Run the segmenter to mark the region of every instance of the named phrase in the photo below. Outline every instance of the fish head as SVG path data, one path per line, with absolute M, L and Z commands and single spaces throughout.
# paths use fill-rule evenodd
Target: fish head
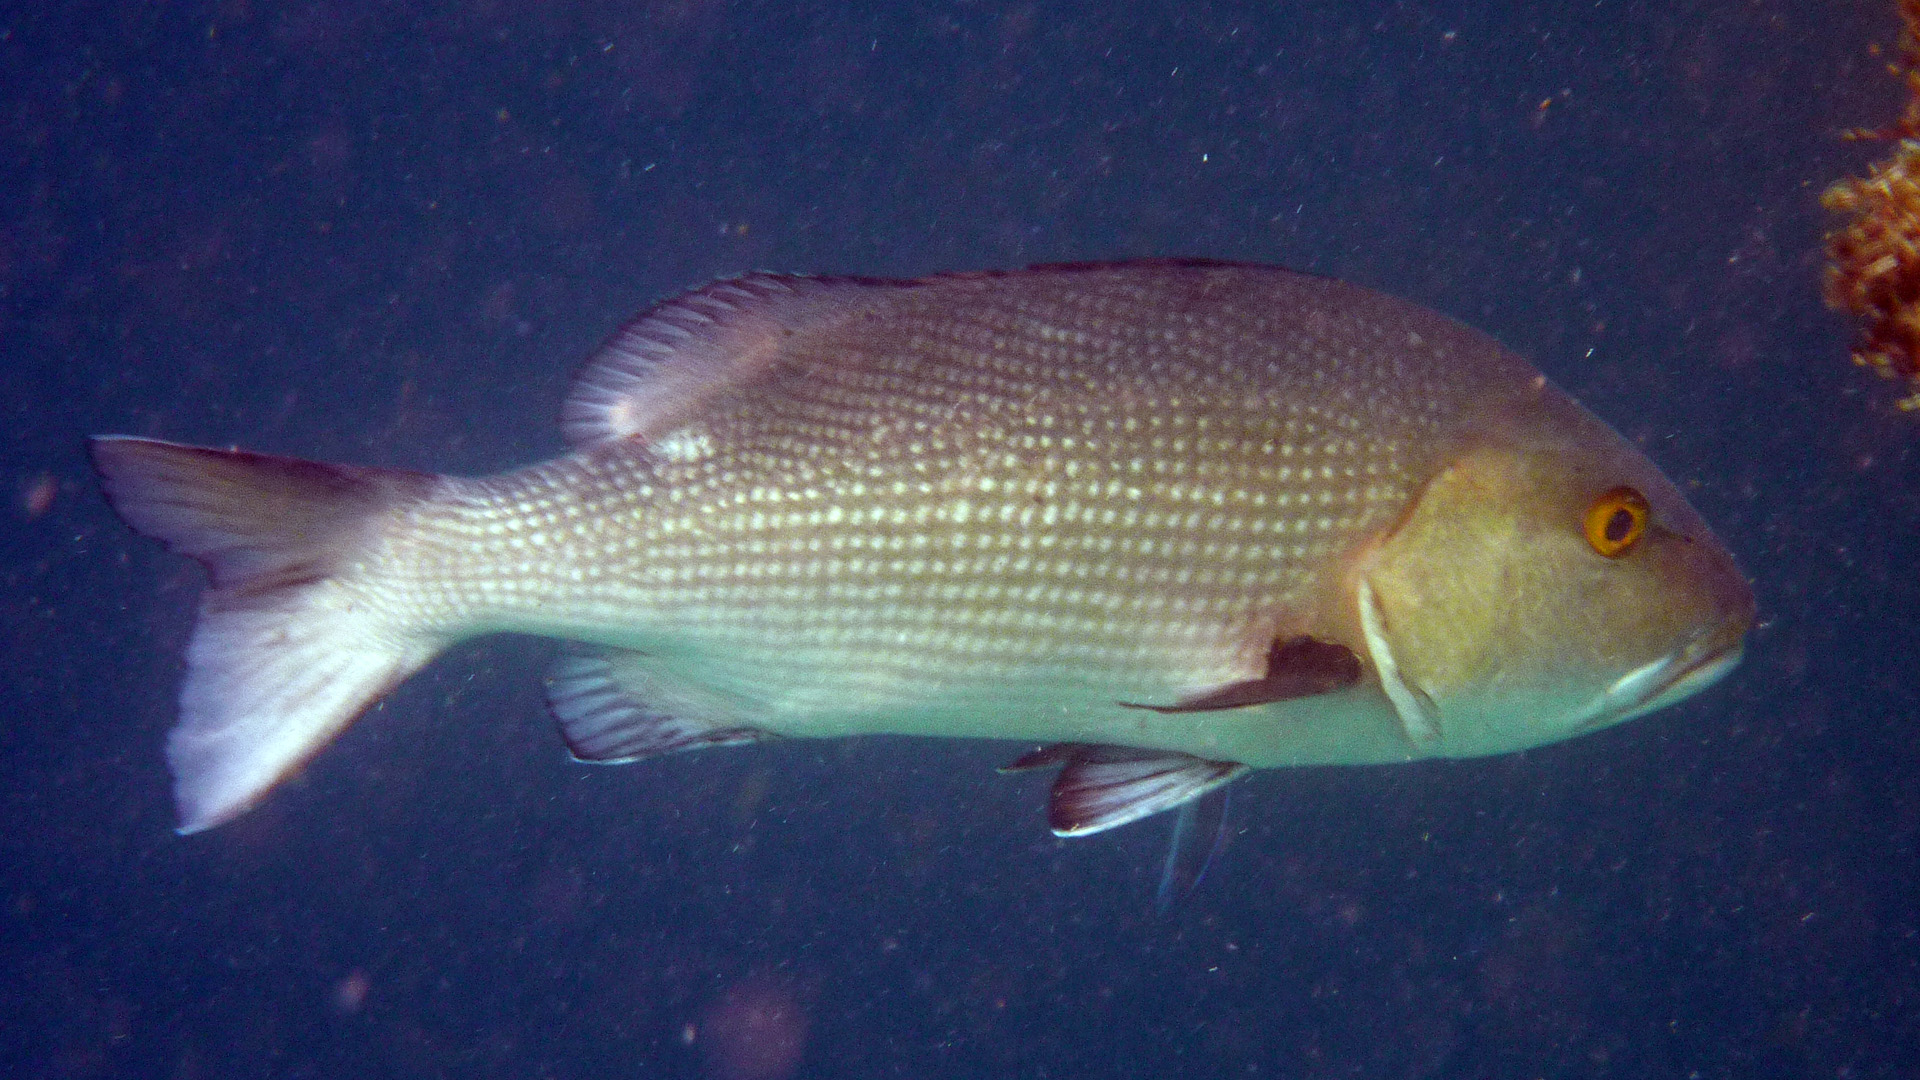
M 1418 755 L 1466 757 L 1525 749 L 1596 730 L 1681 700 L 1714 683 L 1737 664 L 1756 611 L 1753 593 L 1731 554 L 1658 467 L 1604 423 L 1539 378 L 1528 391 L 1489 410 L 1467 438 L 1440 459 L 1411 507 L 1359 562 L 1351 593 L 1372 664 Z

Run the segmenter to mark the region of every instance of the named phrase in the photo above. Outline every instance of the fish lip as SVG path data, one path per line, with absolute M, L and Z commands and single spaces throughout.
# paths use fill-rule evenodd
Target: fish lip
M 1664 703 L 1663 699 L 1685 697 L 1704 689 L 1723 678 L 1740 662 L 1744 654 L 1744 642 L 1740 637 L 1704 650 L 1678 667 L 1664 683 L 1646 696 L 1641 705 L 1641 709 L 1648 709 Z
M 1678 650 L 1623 675 L 1598 696 L 1575 730 L 1581 733 L 1610 725 L 1653 711 L 1700 692 L 1731 673 L 1744 656 L 1744 626 L 1737 622 L 1717 627 L 1703 628 Z

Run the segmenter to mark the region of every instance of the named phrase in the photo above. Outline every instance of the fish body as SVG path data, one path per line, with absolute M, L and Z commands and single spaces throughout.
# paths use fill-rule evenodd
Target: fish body
M 128 523 L 205 562 L 210 574 L 169 749 L 184 832 L 237 815 L 387 690 L 456 640 L 504 630 L 568 639 L 547 694 L 575 756 L 602 762 L 768 738 L 886 733 L 1011 739 L 1047 744 L 1010 767 L 1062 766 L 1050 814 L 1056 832 L 1091 833 L 1186 801 L 1250 768 L 1488 755 L 1549 743 L 1679 700 L 1736 663 L 1755 602 L 1733 559 L 1655 465 L 1515 355 L 1445 316 L 1348 284 L 1260 266 L 1151 260 L 889 281 L 749 275 L 662 304 L 623 328 L 582 371 L 562 415 L 572 454 L 498 476 L 468 479 L 340 466 L 110 436 L 93 444 L 106 492 Z

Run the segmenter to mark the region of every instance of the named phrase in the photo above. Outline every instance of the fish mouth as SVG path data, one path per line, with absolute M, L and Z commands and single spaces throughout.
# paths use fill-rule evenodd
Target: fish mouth
M 1744 654 L 1744 627 L 1703 629 L 1680 649 L 1620 676 L 1581 713 L 1576 731 L 1586 731 L 1624 721 L 1665 707 L 1700 692 L 1725 677 L 1737 666 Z

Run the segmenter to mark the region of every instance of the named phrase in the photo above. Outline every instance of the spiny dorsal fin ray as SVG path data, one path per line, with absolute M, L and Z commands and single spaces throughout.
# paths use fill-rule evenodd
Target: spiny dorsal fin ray
M 1123 706 L 1167 714 L 1223 710 L 1309 697 L 1342 689 L 1359 681 L 1363 670 L 1359 657 L 1347 646 L 1324 642 L 1304 635 L 1273 642 L 1268 654 L 1266 672 L 1261 678 L 1232 683 L 1167 706 L 1121 702 Z
M 575 759 L 587 763 L 618 764 L 681 751 L 748 743 L 774 737 L 771 733 L 737 721 L 710 700 L 700 700 L 683 690 L 678 694 L 655 672 L 653 658 L 631 650 L 581 648 L 557 658 L 546 679 L 546 697 L 564 740 Z
M 1249 767 L 1240 763 L 1213 761 L 1181 753 L 1092 744 L 1066 743 L 1046 746 L 1025 754 L 1000 770 L 1007 773 L 1057 765 L 1064 766 L 1052 785 L 1049 803 L 1049 825 L 1054 834 L 1064 837 L 1083 836 L 1113 828 L 1186 803 L 1242 775 Z

